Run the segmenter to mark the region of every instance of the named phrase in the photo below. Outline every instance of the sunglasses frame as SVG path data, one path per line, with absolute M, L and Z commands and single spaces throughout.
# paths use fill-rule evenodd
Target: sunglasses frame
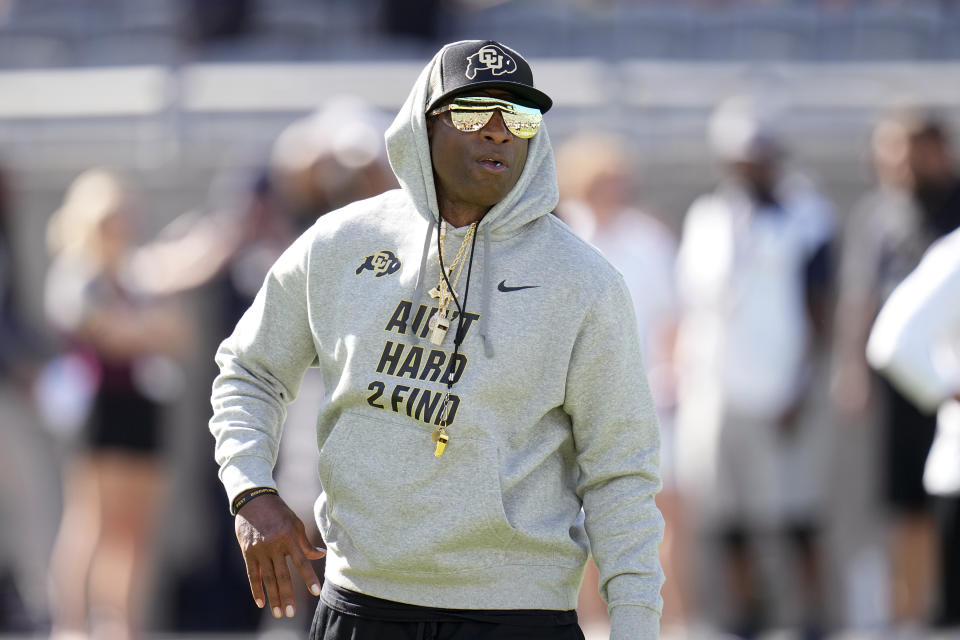
M 447 111 L 451 111 L 451 121 L 458 130 L 465 133 L 476 132 L 488 124 L 495 109 L 500 111 L 507 129 L 515 136 L 522 139 L 529 139 L 535 136 L 542 121 L 542 114 L 538 108 L 528 107 L 505 100 L 488 96 L 460 96 L 449 104 L 431 110 L 427 116 L 437 116 Z M 488 114 L 484 120 L 473 123 L 458 122 L 457 113 L 484 113 Z M 511 116 L 519 116 L 523 119 L 528 119 L 527 123 L 516 120 Z M 524 130 L 523 125 L 534 128 L 531 134 Z

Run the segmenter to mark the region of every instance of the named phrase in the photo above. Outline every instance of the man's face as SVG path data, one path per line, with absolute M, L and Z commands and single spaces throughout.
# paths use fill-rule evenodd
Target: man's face
M 948 147 L 943 141 L 930 137 L 920 137 L 910 140 L 907 156 L 910 171 L 915 188 L 948 184 L 953 180 L 953 166 Z
M 461 132 L 451 123 L 449 111 L 427 119 L 433 168 L 439 197 L 452 201 L 475 206 L 491 207 L 503 199 L 518 181 L 525 164 L 529 140 L 516 137 L 505 126 L 500 111 L 494 110 L 491 120 L 477 132 Z M 517 100 L 510 92 L 499 90 L 483 90 L 470 93 L 478 96 L 483 95 L 512 101 Z
M 774 162 L 767 160 L 756 159 L 758 160 L 748 160 L 735 162 L 731 164 L 731 169 L 736 177 L 744 184 L 753 190 L 759 191 L 772 189 L 776 181 L 776 168 Z

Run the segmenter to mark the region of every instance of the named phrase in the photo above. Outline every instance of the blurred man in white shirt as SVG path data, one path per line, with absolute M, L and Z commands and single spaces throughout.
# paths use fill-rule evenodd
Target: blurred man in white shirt
M 782 143 L 749 102 L 736 100 L 722 104 L 710 123 L 710 141 L 725 174 L 718 188 L 694 201 L 685 219 L 678 259 L 678 288 L 684 309 L 677 340 L 677 396 L 678 472 L 682 487 L 694 496 L 705 534 L 720 542 L 726 583 L 720 592 L 729 594 L 726 625 L 737 635 L 750 636 L 769 624 L 768 590 L 762 580 L 757 551 L 768 542 L 787 537 L 800 560 L 805 611 L 803 626 L 818 628 L 820 574 L 816 541 L 822 448 L 807 423 L 798 419 L 807 394 L 814 348 L 826 325 L 831 269 L 828 251 L 834 234 L 833 210 L 808 179 L 787 169 Z

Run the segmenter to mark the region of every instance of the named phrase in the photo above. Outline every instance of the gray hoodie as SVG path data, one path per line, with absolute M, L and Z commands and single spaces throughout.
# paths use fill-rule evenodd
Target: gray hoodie
M 530 142 L 526 165 L 516 186 L 479 224 L 460 354 L 454 358 L 453 337 L 456 321 L 441 347 L 427 340 L 427 321 L 436 304 L 426 293 L 440 278 L 435 236 L 439 218 L 424 113 L 428 82 L 439 53 L 423 72 L 386 136 L 389 158 L 402 188 L 348 206 L 320 218 L 274 265 L 257 297 L 216 355 L 221 372 L 213 385 L 211 427 L 222 480 L 230 498 L 253 486 L 270 486 L 287 404 L 295 397 L 308 366 L 321 368 L 327 394 L 317 422 L 318 471 L 323 487 L 314 512 L 328 550 L 325 578 L 340 586 L 380 598 L 431 607 L 487 609 L 573 609 L 588 553 L 592 551 L 600 571 L 600 591 L 611 607 L 613 639 L 657 638 L 662 576 L 657 556 L 664 523 L 653 499 L 660 486 L 658 471 L 659 431 L 642 365 L 633 308 L 621 275 L 550 213 L 558 200 L 553 153 L 545 125 Z M 436 458 L 430 432 L 439 424 L 439 407 L 446 385 L 439 380 L 452 372 L 455 381 L 445 455 Z M 460 246 L 466 227 L 448 230 L 447 253 Z

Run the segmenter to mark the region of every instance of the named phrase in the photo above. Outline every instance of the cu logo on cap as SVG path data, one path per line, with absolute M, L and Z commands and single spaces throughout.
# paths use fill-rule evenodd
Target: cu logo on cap
M 473 80 L 476 76 L 478 70 L 486 70 L 491 71 L 494 76 L 513 73 L 517 68 L 515 61 L 498 47 L 493 45 L 486 45 L 476 53 L 468 57 L 468 66 L 465 74 L 468 79 Z

